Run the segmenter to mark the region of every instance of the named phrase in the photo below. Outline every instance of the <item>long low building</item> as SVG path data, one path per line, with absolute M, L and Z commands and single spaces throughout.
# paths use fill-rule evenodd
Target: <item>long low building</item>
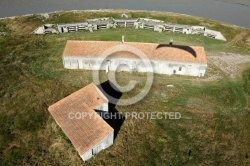
M 143 62 L 143 58 L 139 58 L 131 49 L 139 50 L 149 59 L 153 69 L 154 73 L 171 75 L 176 74 L 180 75 L 197 76 L 204 76 L 206 71 L 207 65 L 207 61 L 205 51 L 203 47 L 195 46 L 170 45 L 168 44 L 144 43 L 128 42 L 104 41 L 75 41 L 69 40 L 67 42 L 62 56 L 64 68 L 71 69 L 99 70 L 114 71 L 150 72 L 150 68 Z M 103 53 L 108 50 L 111 50 L 110 55 L 105 55 L 108 57 L 104 57 Z

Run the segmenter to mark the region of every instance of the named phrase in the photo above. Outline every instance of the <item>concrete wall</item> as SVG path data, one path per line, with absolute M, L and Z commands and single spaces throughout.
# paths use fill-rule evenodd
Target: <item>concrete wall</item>
M 185 25 L 168 23 L 164 23 L 164 21 L 153 19 L 146 18 L 134 19 L 127 20 L 125 19 L 103 18 L 99 18 L 95 19 L 88 19 L 87 22 L 72 23 L 62 24 L 57 24 L 57 29 L 59 33 L 72 32 L 80 30 L 89 30 L 91 33 L 94 30 L 111 28 L 122 27 L 133 27 L 136 29 L 152 29 L 159 32 L 166 31 L 178 32 L 186 34 L 197 34 L 206 36 L 212 38 L 226 41 L 225 37 L 220 33 L 220 32 L 207 29 L 203 26 L 197 26 Z M 41 28 L 40 27 L 33 31 L 34 34 L 45 34 Z M 46 24 L 43 26 L 51 25 L 53 24 Z
M 113 144 L 114 136 L 114 131 L 111 132 L 111 133 L 96 145 L 93 147 L 88 151 L 82 155 L 81 156 L 82 160 L 85 161 L 89 159 L 94 155 L 98 153 L 102 150 L 107 148 Z
M 220 40 L 226 41 L 225 37 L 219 32 L 217 31 L 206 29 L 206 27 L 202 26 L 196 26 L 177 24 L 168 23 L 164 23 L 164 21 L 160 20 L 146 18 L 134 19 L 125 20 L 127 19 L 102 18 L 98 18 L 96 19 L 88 19 L 87 22 L 70 23 L 64 24 L 57 24 L 57 30 L 59 33 L 72 32 L 80 30 L 89 30 L 91 33 L 94 30 L 111 28 L 122 27 L 133 27 L 136 29 L 152 29 L 159 32 L 166 31 L 178 32 L 186 34 L 197 34 Z M 45 34 L 41 28 L 40 27 L 33 31 L 34 34 Z M 51 25 L 53 24 L 46 24 L 43 26 Z
M 40 26 L 42 27 L 39 27 L 35 30 L 32 32 L 35 34 L 44 34 L 45 28 L 44 30 L 44 26 Z
M 208 29 L 206 29 L 204 33 L 204 36 L 208 36 L 209 37 L 211 35 L 215 37 L 211 37 L 219 40 L 221 40 L 226 41 L 225 37 L 221 34 L 221 32 L 216 31 Z
M 120 58 L 112 58 L 103 60 L 102 58 L 90 58 L 80 57 L 65 56 L 63 59 L 64 68 L 71 69 L 75 69 L 96 70 L 117 71 L 140 72 L 146 72 L 151 71 L 143 64 L 142 60 L 138 59 Z M 185 62 L 169 61 L 155 60 L 151 60 L 151 63 L 153 67 L 154 71 L 154 73 L 171 75 L 176 74 L 180 75 L 199 76 L 204 76 L 206 71 L 207 65 L 208 64 L 200 63 L 191 63 Z
M 187 28 L 183 28 L 183 33 L 186 34 L 191 34 L 192 32 L 192 31 L 191 27 Z

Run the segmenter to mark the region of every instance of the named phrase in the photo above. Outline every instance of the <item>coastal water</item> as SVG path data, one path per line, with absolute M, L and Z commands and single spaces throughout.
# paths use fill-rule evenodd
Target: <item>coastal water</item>
M 41 0 L 37 1 L 29 0 L 0 0 L 0 17 L 4 17 L 20 15 L 29 14 L 49 12 L 61 10 L 74 10 L 97 9 L 120 9 L 143 10 L 155 10 L 172 12 L 186 14 L 208 18 L 224 22 L 230 23 L 236 25 L 245 27 L 250 28 L 250 0 L 152 0 L 113 0 Z

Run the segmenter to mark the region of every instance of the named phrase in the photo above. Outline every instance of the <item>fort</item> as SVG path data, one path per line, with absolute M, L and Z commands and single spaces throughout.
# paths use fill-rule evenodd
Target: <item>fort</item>
M 197 26 L 177 24 L 168 23 L 163 21 L 154 19 L 146 18 L 112 18 L 107 17 L 105 18 L 87 19 L 86 21 L 82 22 L 72 23 L 50 24 L 45 24 L 39 27 L 32 32 L 34 34 L 64 33 L 71 32 L 81 31 L 86 30 L 92 32 L 101 29 L 108 29 L 112 28 L 123 27 L 127 28 L 128 27 L 138 29 L 150 29 L 159 32 L 169 31 L 174 32 L 186 34 L 201 35 L 211 38 L 226 41 L 226 39 L 220 32 L 208 29 L 204 26 Z

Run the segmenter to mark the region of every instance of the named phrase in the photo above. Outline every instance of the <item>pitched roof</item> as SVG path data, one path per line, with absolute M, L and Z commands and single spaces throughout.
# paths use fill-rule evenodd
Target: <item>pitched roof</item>
M 82 155 L 89 150 L 103 139 L 109 134 L 113 131 L 113 128 L 108 125 L 94 110 L 95 107 L 99 106 L 105 102 L 108 102 L 107 98 L 103 95 L 99 89 L 92 83 L 85 87 L 75 92 L 54 104 L 48 108 L 49 111 L 58 124 L 70 140 L 80 155 Z M 75 116 L 81 115 L 81 119 Z M 74 118 L 69 118 L 73 115 Z
M 109 48 L 113 47 L 118 45 L 124 49 L 124 50 L 125 51 L 116 53 L 116 57 L 123 57 L 132 58 L 130 53 L 127 50 L 129 45 L 136 48 L 140 50 L 150 59 L 159 60 L 178 61 L 183 62 L 206 63 L 207 63 L 207 61 L 204 48 L 203 47 L 195 46 L 189 46 L 171 45 L 151 43 L 146 43 L 126 42 L 123 44 L 119 44 L 119 42 L 115 41 L 74 41 L 68 40 L 65 47 L 63 54 L 63 56 L 75 56 L 96 57 L 101 56 L 103 52 Z

